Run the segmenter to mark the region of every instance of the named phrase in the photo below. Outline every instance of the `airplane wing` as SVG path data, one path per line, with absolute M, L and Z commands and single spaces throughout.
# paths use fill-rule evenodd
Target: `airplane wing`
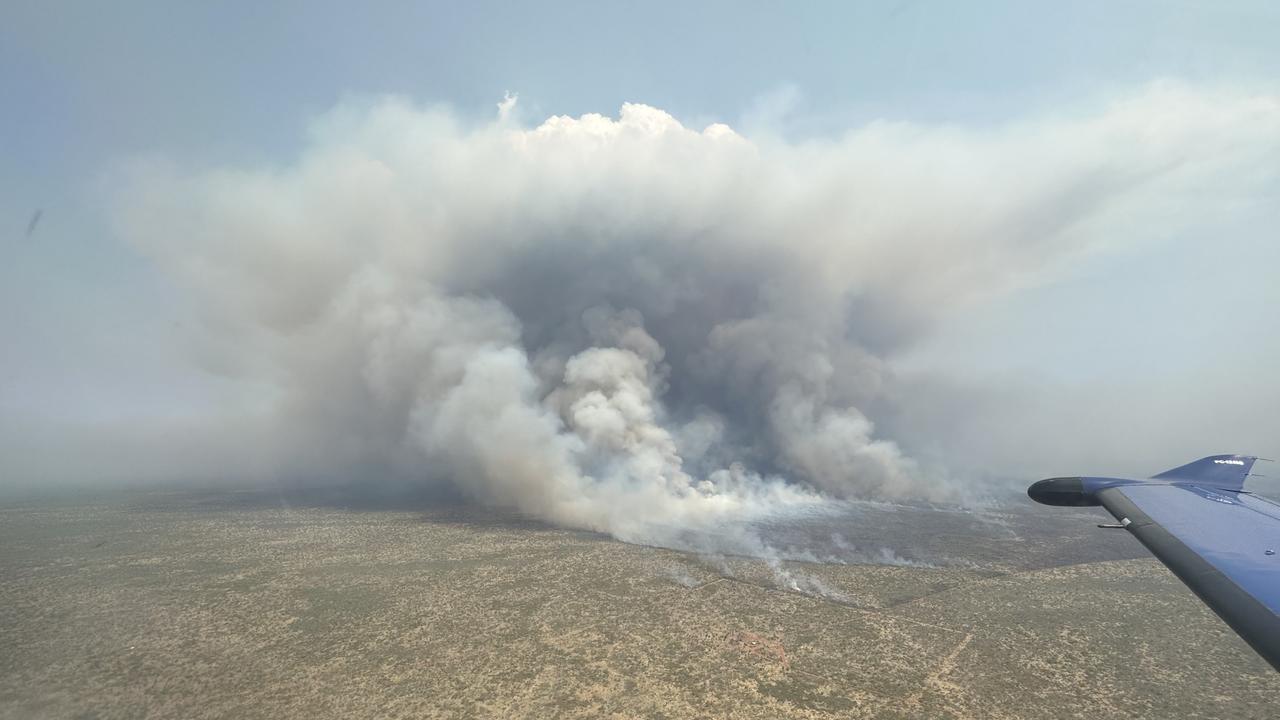
M 1256 457 L 1223 455 L 1209 457 L 1144 480 L 1116 478 L 1055 478 L 1037 483 L 1028 491 L 1032 498 L 1048 504 L 1102 505 L 1128 530 L 1277 670 L 1280 665 L 1280 505 L 1245 491 L 1242 486 Z

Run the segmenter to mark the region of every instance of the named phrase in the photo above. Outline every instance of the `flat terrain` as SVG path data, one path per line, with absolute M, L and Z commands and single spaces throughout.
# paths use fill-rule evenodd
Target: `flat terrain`
M 661 717 L 776 718 L 780 717 L 993 718 L 1174 717 L 1275 718 L 1280 711 L 1280 678 L 1126 534 L 1093 529 L 1097 514 L 1013 515 L 980 519 L 990 533 L 963 530 L 971 520 L 898 512 L 850 520 L 854 559 L 870 552 L 899 565 L 774 562 L 643 547 L 462 507 L 373 508 L 245 494 L 151 494 L 88 502 L 29 502 L 0 509 L 0 718 Z M 900 538 L 886 549 L 864 544 L 888 522 L 898 522 Z

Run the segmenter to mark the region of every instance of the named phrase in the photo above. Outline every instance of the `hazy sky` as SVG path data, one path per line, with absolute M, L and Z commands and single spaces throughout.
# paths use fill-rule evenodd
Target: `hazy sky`
M 112 230 L 110 195 L 119 167 L 145 156 L 188 166 L 287 165 L 306 144 L 308 124 L 344 100 L 395 94 L 423 105 L 447 104 L 460 118 L 490 118 L 506 92 L 519 93 L 518 119 L 531 126 L 551 115 L 616 114 L 625 101 L 660 107 L 691 128 L 724 121 L 749 137 L 781 137 L 792 143 L 835 137 L 881 119 L 999 134 L 1012 121 L 1045 116 L 1077 118 L 1164 79 L 1207 91 L 1280 94 L 1280 6 L 1270 2 L 902 2 L 874 3 L 577 3 L 335 3 L 5 2 L 0 14 L 0 251 L 0 446 L 27 458 L 6 472 L 40 474 L 42 456 L 53 466 L 95 428 L 190 418 L 253 404 L 258 387 L 209 374 L 190 360 L 189 329 L 201 322 L 187 296 Z M 885 419 L 900 438 L 930 437 L 936 453 L 965 452 L 959 466 L 988 463 L 1001 472 L 1059 473 L 1078 461 L 1086 470 L 1155 471 L 1214 451 L 1280 455 L 1280 283 L 1280 202 L 1274 173 L 1259 194 L 1241 198 L 1204 192 L 1202 213 L 1159 228 L 1141 242 L 1091 256 L 936 331 L 888 359 L 905 377 L 945 375 L 949 383 L 982 387 L 983 410 Z M 969 434 L 942 432 L 929 423 L 966 424 Z M 37 208 L 44 214 L 29 238 L 26 229 Z

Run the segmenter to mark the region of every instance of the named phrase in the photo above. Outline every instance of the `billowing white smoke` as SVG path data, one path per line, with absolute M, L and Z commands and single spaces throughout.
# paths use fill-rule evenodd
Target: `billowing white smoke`
M 509 102 L 493 123 L 467 127 L 448 112 L 392 100 L 335 110 L 315 126 L 303 155 L 290 167 L 183 171 L 153 165 L 137 169 L 121 189 L 121 231 L 202 298 L 209 323 L 203 358 L 209 367 L 272 387 L 270 442 L 280 473 L 423 478 L 451 482 L 480 501 L 512 506 L 552 521 L 644 540 L 649 529 L 834 496 L 948 500 L 961 492 L 942 472 L 915 464 L 867 415 L 894 387 L 884 358 L 907 347 L 949 314 L 989 295 L 1034 282 L 1136 221 L 1159 226 L 1165 195 L 1192 192 L 1280 129 L 1275 98 L 1215 97 L 1172 86 L 1157 86 L 1085 118 L 1031 121 L 986 131 L 876 122 L 831 141 L 748 140 L 722 124 L 690 130 L 659 109 L 628 103 L 619 116 L 552 117 L 531 130 L 514 123 Z

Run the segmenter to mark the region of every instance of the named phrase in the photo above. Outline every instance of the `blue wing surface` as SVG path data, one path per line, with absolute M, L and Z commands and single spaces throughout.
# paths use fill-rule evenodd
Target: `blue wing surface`
M 1246 492 L 1183 482 L 1136 482 L 1101 488 L 1095 498 L 1261 655 L 1280 671 L 1280 506 Z

